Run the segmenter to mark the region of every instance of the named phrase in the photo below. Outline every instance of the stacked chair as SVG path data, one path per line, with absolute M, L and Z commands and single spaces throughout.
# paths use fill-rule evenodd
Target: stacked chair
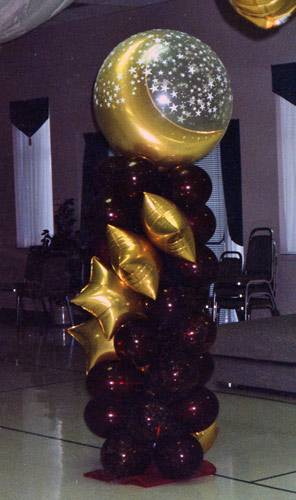
M 221 309 L 232 309 L 236 310 L 239 320 L 247 320 L 251 319 L 251 314 L 254 309 L 269 309 L 272 315 L 278 316 L 279 312 L 277 308 L 275 299 L 276 291 L 276 271 L 277 263 L 276 244 L 273 235 L 272 229 L 265 227 L 259 227 L 252 230 L 249 237 L 245 262 L 243 266 L 242 259 L 240 252 L 224 252 L 221 256 L 219 262 L 219 271 L 217 280 L 214 285 L 213 294 L 213 320 L 219 323 L 219 315 Z

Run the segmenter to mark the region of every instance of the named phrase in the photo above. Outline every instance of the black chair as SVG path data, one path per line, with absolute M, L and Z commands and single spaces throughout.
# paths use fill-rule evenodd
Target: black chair
M 239 320 L 247 320 L 251 318 L 251 314 L 254 309 L 269 309 L 272 315 L 279 315 L 275 300 L 276 288 L 276 269 L 277 265 L 276 244 L 273 237 L 273 233 L 272 229 L 265 227 L 259 227 L 252 230 L 248 242 L 246 260 L 243 269 L 241 269 L 242 258 L 238 252 L 227 252 L 220 257 L 218 279 L 214 285 L 213 296 L 213 319 L 218 322 L 220 309 L 235 309 L 238 315 Z

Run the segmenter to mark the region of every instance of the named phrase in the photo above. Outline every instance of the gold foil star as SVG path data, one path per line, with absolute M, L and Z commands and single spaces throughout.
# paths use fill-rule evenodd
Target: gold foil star
M 114 346 L 114 339 L 109 340 L 104 337 L 101 326 L 96 318 L 93 318 L 86 322 L 72 327 L 67 330 L 69 334 L 75 338 L 82 346 L 87 356 L 87 363 L 86 374 L 96 365 L 98 361 L 102 361 L 108 359 L 112 360 L 117 358 Z
M 121 229 L 111 225 L 107 225 L 107 230 L 112 266 L 117 275 L 129 286 L 135 291 L 143 294 L 155 300 L 157 296 L 159 281 L 159 269 L 158 258 L 155 251 L 152 247 L 145 239 L 140 237 L 136 234 Z
M 144 193 L 143 216 L 144 227 L 149 238 L 155 245 L 164 251 L 178 257 L 180 257 L 191 262 L 196 262 L 196 254 L 194 237 L 189 223 L 185 217 L 175 204 L 163 197 L 149 193 Z
M 125 285 L 116 275 L 113 271 L 105 267 L 96 257 L 92 257 L 91 262 L 91 270 L 89 282 L 72 301 L 76 305 L 80 306 L 97 318 L 102 329 L 102 332 L 106 339 L 112 338 L 115 329 L 120 320 L 126 315 L 130 313 L 141 313 L 142 307 L 140 298 Z

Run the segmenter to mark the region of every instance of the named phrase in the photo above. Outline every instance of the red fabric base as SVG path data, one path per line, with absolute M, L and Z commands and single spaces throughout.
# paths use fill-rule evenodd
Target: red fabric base
M 136 476 L 132 476 L 125 478 L 118 479 L 114 479 L 110 474 L 106 472 L 102 469 L 95 470 L 84 474 L 85 478 L 90 478 L 110 483 L 126 485 L 135 485 L 140 487 L 147 488 L 173 483 L 177 481 L 171 479 L 163 478 L 160 474 L 158 470 L 153 465 L 148 468 L 144 474 Z M 201 468 L 189 479 L 193 479 L 201 477 L 215 474 L 216 470 L 216 467 L 208 461 L 203 461 Z

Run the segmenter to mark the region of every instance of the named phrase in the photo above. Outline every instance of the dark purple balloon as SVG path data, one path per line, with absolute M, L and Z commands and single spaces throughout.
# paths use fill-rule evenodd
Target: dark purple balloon
M 216 227 L 216 220 L 215 216 L 209 207 L 205 205 L 202 205 L 184 212 L 189 222 L 195 237 L 197 241 L 201 243 L 205 243 L 209 241 L 215 233 Z
M 208 174 L 200 167 L 193 165 L 178 165 L 171 171 L 171 196 L 180 209 L 194 208 L 198 205 L 205 204 L 209 198 L 212 192 L 212 183 Z
M 87 376 L 86 382 L 87 390 L 93 398 L 99 397 L 103 400 L 110 398 L 115 399 L 124 399 L 132 396 L 143 388 L 143 380 L 141 374 L 133 367 L 119 361 L 110 361 L 106 360 L 99 363 L 91 369 Z
M 175 323 L 174 330 L 180 349 L 189 351 L 192 353 L 201 353 L 209 350 L 215 341 L 217 331 L 217 327 L 207 315 L 203 314 L 189 314 L 186 317 Z
M 120 326 L 116 331 L 114 339 L 114 344 L 116 352 L 119 358 L 125 359 L 133 363 L 138 367 L 141 367 L 150 364 L 155 355 L 156 347 L 156 332 L 151 324 L 145 319 L 137 319 L 133 318 L 127 320 L 123 323 Z
M 181 400 L 175 402 L 172 407 L 175 416 L 178 422 L 186 429 L 190 432 L 199 432 L 204 430 L 210 426 L 216 419 L 219 411 L 219 403 L 217 398 L 213 392 L 203 387 L 198 387 L 193 390 L 189 396 Z
M 87 426 L 90 430 L 92 432 L 98 436 L 102 437 L 106 437 L 116 431 L 126 426 L 129 413 L 128 407 L 124 403 L 103 401 L 100 397 L 99 399 L 90 400 L 86 406 L 84 412 L 84 419 Z
M 180 393 L 187 391 L 196 384 L 196 368 L 190 355 L 184 355 L 183 353 L 175 352 L 170 347 L 167 351 L 163 350 L 159 359 L 150 370 L 147 387 L 151 389 L 155 393 L 165 400 L 177 396 L 178 397 Z
M 126 433 L 115 433 L 105 440 L 101 452 L 101 461 L 104 469 L 115 478 L 127 477 L 137 475 L 144 473 L 147 468 L 150 464 L 152 459 L 152 449 L 151 444 L 136 440 L 134 437 Z
M 218 272 L 218 262 L 217 258 L 211 249 L 204 245 L 197 245 L 197 262 L 193 263 L 182 259 L 175 259 L 175 263 L 172 263 L 172 266 L 175 266 L 175 271 L 171 268 L 177 279 L 182 282 L 187 284 L 188 286 L 197 287 L 201 286 L 205 284 L 214 282 L 216 280 Z
M 198 368 L 198 385 L 201 386 L 206 385 L 212 377 L 214 370 L 215 367 L 213 357 L 210 353 L 206 352 L 205 353 L 199 354 L 196 359 L 196 365 Z
M 154 459 L 157 466 L 163 477 L 173 479 L 185 479 L 190 477 L 196 473 L 201 467 L 203 458 L 203 451 L 200 444 L 197 439 L 190 435 L 182 435 L 178 437 L 166 436 L 160 439 L 157 443 L 154 454 Z
M 168 406 L 154 397 L 146 397 L 135 407 L 129 424 L 130 432 L 140 439 L 148 441 L 155 441 L 164 435 L 169 434 L 175 434 L 178 430 L 178 426 L 172 417 L 172 413 L 168 407 Z

